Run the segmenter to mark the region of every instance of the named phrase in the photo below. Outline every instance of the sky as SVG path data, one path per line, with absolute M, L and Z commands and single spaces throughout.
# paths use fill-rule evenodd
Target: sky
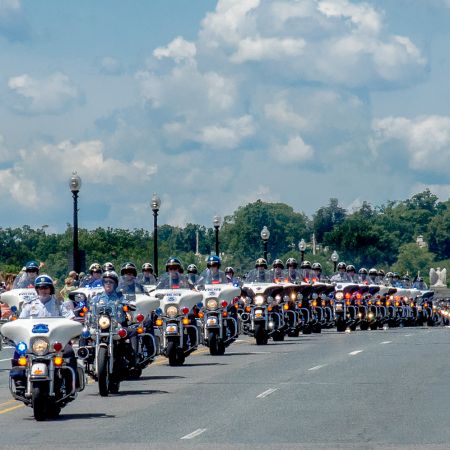
M 286 203 L 309 216 L 335 196 L 350 211 L 366 201 L 378 206 L 389 200 L 403 200 L 427 188 L 444 200 L 450 197 L 450 0 L 161 0 L 125 2 L 117 0 L 79 0 L 75 2 L 19 0 L 0 0 L 0 203 L 2 207 L 1 228 L 29 225 L 61 233 L 72 220 L 72 199 L 68 181 L 75 170 L 82 180 L 79 196 L 79 227 L 91 229 L 101 227 L 153 229 L 151 198 L 154 191 L 162 198 L 158 222 L 178 226 L 195 223 L 210 227 L 216 213 L 222 217 L 255 200 Z

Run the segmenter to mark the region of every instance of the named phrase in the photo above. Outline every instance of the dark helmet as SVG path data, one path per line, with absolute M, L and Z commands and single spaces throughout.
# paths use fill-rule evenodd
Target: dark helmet
M 316 262 L 314 262 L 311 267 L 314 270 L 322 272 L 322 267 L 320 263 Z
M 397 272 L 393 272 L 392 277 L 395 278 L 400 278 L 399 274 Z
M 374 277 L 378 276 L 378 272 L 376 268 L 370 268 L 368 274 L 369 272 L 369 276 L 376 276 Z
M 296 268 L 298 267 L 298 263 L 296 259 L 291 257 L 292 258 L 288 258 L 286 262 L 286 267 L 292 267 Z
M 102 272 L 102 269 L 99 263 L 94 263 L 90 265 L 89 270 L 89 271 L 91 274 L 95 272 Z
M 123 275 L 127 272 L 132 272 L 133 276 L 137 277 L 137 270 L 135 264 L 134 264 L 130 262 L 125 262 L 121 267 L 121 269 L 120 274 Z
M 363 267 L 364 268 L 360 268 L 358 272 L 361 275 L 367 275 L 368 273 L 367 269 Z
M 406 281 L 410 281 L 410 278 L 408 274 L 405 274 L 402 278 L 402 280 Z
M 300 266 L 302 270 L 303 269 L 311 269 L 312 267 L 310 262 L 306 260 L 304 261 L 302 261 Z
M 103 272 L 108 271 L 114 271 L 115 269 L 114 265 L 110 262 L 107 262 L 103 264 L 102 268 Z
M 275 259 L 272 264 L 272 268 L 279 268 L 284 269 L 284 265 L 282 260 L 280 259 Z
M 385 273 L 384 270 L 380 269 L 378 271 L 378 276 L 385 278 L 383 277 L 385 277 Z
M 212 255 L 208 257 L 207 262 L 207 267 L 211 267 L 211 266 L 215 265 L 219 268 L 221 264 L 221 260 L 219 256 L 215 255 Z
M 355 272 L 356 274 L 356 270 L 354 265 L 349 264 L 349 265 L 346 266 L 346 271 L 349 272 Z
M 37 261 L 32 260 L 32 261 L 27 262 L 25 266 L 25 271 L 28 272 L 34 272 L 39 273 L 39 265 Z
M 176 257 L 170 257 L 166 262 L 165 267 L 167 272 L 169 267 L 172 266 L 172 267 L 177 266 L 180 272 L 182 272 L 182 265 L 180 260 Z
M 148 263 L 144 263 L 141 268 L 142 272 L 148 270 L 152 273 L 153 273 L 153 268 L 152 264 Z
M 393 272 L 390 272 L 390 271 L 386 273 L 386 278 L 392 278 L 393 276 Z
M 196 265 L 195 264 L 192 264 L 188 265 L 187 269 L 187 273 L 191 273 L 196 274 L 198 273 L 198 269 Z
M 267 267 L 267 261 L 263 258 L 258 258 L 255 263 L 255 268 L 260 267 L 258 266 L 263 266 L 267 269 L 268 265 Z
M 225 268 L 225 274 L 226 274 L 230 273 L 234 275 L 235 272 L 233 267 L 229 266 Z
M 346 266 L 345 262 L 339 262 L 337 266 L 338 271 L 339 270 L 342 269 L 346 270 Z
M 102 283 L 104 284 L 106 279 L 110 279 L 114 281 L 116 288 L 118 285 L 118 283 L 119 281 L 117 273 L 114 271 L 107 271 L 102 274 Z
M 55 292 L 54 283 L 52 279 L 49 275 L 39 275 L 35 280 L 35 286 L 36 292 L 39 287 L 50 287 L 50 292 L 52 296 Z

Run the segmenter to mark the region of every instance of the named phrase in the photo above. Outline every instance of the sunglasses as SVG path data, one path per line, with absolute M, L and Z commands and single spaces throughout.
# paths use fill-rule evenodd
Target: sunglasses
M 39 290 L 45 289 L 49 289 L 50 291 L 51 287 L 49 286 L 39 286 L 35 288 Z
M 116 283 L 112 280 L 105 280 L 104 279 L 103 284 L 114 284 Z
M 174 267 L 168 267 L 168 270 L 171 271 L 178 271 L 179 268 L 176 266 Z

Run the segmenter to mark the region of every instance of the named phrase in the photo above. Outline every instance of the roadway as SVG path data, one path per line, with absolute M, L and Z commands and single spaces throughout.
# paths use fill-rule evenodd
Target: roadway
M 245 336 L 228 348 L 226 355 L 211 357 L 204 347 L 191 355 L 183 367 L 170 367 L 164 357 L 145 370 L 140 380 L 122 382 L 119 394 L 101 399 L 95 383 L 89 384 L 76 400 L 63 409 L 60 418 L 46 422 L 35 422 L 30 409 L 12 400 L 7 386 L 10 349 L 0 351 L 0 418 L 1 448 L 43 448 L 47 449 L 76 448 L 215 448 L 316 448 L 450 448 L 450 429 L 448 422 L 450 399 L 450 328 L 407 328 L 339 334 L 330 329 L 319 335 L 301 336 L 265 346 L 256 346 L 253 340 Z

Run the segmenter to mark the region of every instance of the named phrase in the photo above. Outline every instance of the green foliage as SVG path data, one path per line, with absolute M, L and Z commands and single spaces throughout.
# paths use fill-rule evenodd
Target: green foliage
M 397 272 L 402 275 L 407 273 L 414 278 L 420 271 L 421 276 L 428 277 L 430 267 L 432 267 L 434 263 L 434 255 L 425 248 L 420 248 L 416 243 L 409 243 L 401 246 L 400 248 L 397 262 L 392 267 L 393 271 Z

